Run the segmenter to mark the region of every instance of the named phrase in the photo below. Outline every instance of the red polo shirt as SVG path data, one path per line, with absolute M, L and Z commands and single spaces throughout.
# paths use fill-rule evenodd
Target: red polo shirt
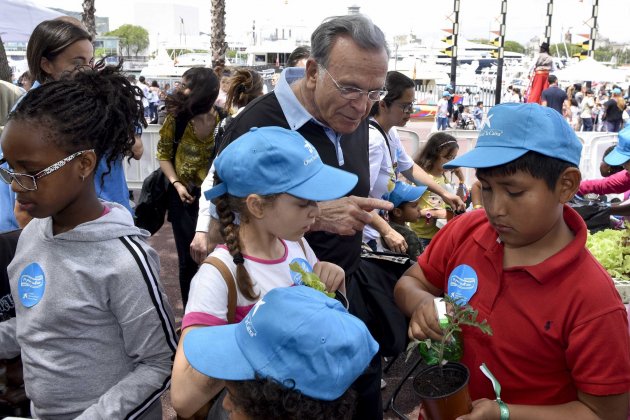
M 546 405 L 566 403 L 577 399 L 577 390 L 594 395 L 620 394 L 630 390 L 630 343 L 626 311 L 609 275 L 585 248 L 586 225 L 575 211 L 565 205 L 564 218 L 576 238 L 562 250 L 539 264 L 530 266 L 503 268 L 503 247 L 496 232 L 489 224 L 483 210 L 474 211 L 453 219 L 438 233 L 427 249 L 419 258 L 419 263 L 427 279 L 439 289 L 466 295 L 474 292 L 469 302 L 478 311 L 480 320 L 487 319 L 494 332 L 493 336 L 483 335 L 478 329 L 463 327 L 464 355 L 462 361 L 471 370 L 470 391 L 472 399 L 495 397 L 490 381 L 478 369 L 483 361 L 502 385 L 502 397 L 507 403 Z

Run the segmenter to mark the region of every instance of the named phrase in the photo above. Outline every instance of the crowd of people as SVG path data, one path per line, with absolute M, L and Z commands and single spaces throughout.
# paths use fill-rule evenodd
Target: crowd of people
M 30 400 L 31 416 L 44 419 L 161 419 L 160 397 L 170 386 L 172 406 L 181 418 L 236 419 L 382 419 L 382 358 L 400 355 L 410 338 L 439 340 L 443 334 L 434 307 L 435 296 L 461 296 L 493 327 L 493 336 L 480 335 L 465 326 L 461 333 L 474 408 L 461 419 L 578 418 L 624 419 L 628 417 L 630 381 L 630 341 L 627 312 L 609 276 L 585 248 L 587 230 L 584 221 L 567 204 L 582 186 L 579 165 L 582 146 L 565 117 L 548 105 L 509 103 L 491 107 L 482 125 L 483 112 L 463 110 L 480 130 L 475 149 L 460 156 L 457 139 L 445 132 L 433 134 L 419 155 L 411 157 L 404 150 L 396 129 L 409 121 L 414 99 L 414 81 L 396 71 L 388 71 L 389 50 L 382 30 L 362 14 L 327 18 L 311 35 L 311 47 L 280 73 L 274 89 L 264 95 L 259 74 L 242 68 L 225 77 L 222 70 L 192 68 L 172 91 L 126 77 L 119 67 L 94 63 L 90 36 L 78 21 L 66 18 L 43 22 L 33 32 L 27 53 L 34 86 L 14 104 L 1 135 L 0 198 L 0 263 L 0 360 L 21 360 L 25 395 Z M 125 193 L 122 159 L 140 158 L 142 128 L 154 119 L 161 99 L 166 107 L 156 155 L 167 184 L 166 200 L 177 252 L 184 317 L 178 329 L 160 278 L 158 254 L 147 244 L 148 232 L 135 226 L 133 212 Z M 630 129 L 626 129 L 606 162 L 625 166 L 630 158 Z M 484 362 L 501 382 L 502 401 L 477 366 Z M 476 168 L 475 197 L 469 197 L 461 168 Z M 449 125 L 448 116 L 438 114 L 440 129 Z M 442 100 L 447 108 L 452 92 L 446 90 Z M 16 404 L 0 393 L 0 402 Z M 614 103 L 622 95 L 612 88 Z

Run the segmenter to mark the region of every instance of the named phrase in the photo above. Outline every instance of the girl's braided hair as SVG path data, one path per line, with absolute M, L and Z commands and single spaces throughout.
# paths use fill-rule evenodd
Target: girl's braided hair
M 220 228 L 220 232 L 231 256 L 233 257 L 233 262 L 237 265 L 236 280 L 237 286 L 242 294 L 250 300 L 257 300 L 259 295 L 254 292 L 254 283 L 247 271 L 244 265 L 244 257 L 241 250 L 241 243 L 239 233 L 239 224 L 234 223 L 235 218 L 234 213 L 239 213 L 241 223 L 247 223 L 249 215 L 244 198 L 235 197 L 225 193 L 214 200 L 219 218 Z M 278 194 L 263 196 L 263 198 L 267 203 L 271 203 L 278 195 Z M 216 173 L 215 175 L 215 185 L 222 182 Z
M 142 91 L 136 86 L 131 84 L 121 72 L 122 62 L 117 66 L 105 66 L 102 60 L 92 66 L 83 66 L 60 80 L 46 83 L 28 93 L 9 116 L 9 120 L 23 121 L 35 120 L 55 134 L 49 137 L 57 146 L 69 153 L 87 149 L 94 149 L 98 159 L 105 157 L 109 173 L 113 162 L 125 156 L 131 156 L 135 139 L 136 127 L 140 124 L 146 126 L 141 99 Z

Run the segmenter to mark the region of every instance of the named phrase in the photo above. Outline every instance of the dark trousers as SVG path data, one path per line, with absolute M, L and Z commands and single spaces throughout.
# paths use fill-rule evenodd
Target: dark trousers
M 583 131 L 588 132 L 593 131 L 593 119 L 591 118 L 582 118 L 583 130 Z
M 350 304 L 349 312 L 363 321 L 376 341 L 379 342 L 380 349 L 364 373 L 354 383 L 352 387 L 358 394 L 357 407 L 353 418 L 357 420 L 372 419 L 379 420 L 383 418 L 380 382 L 382 377 L 381 356 L 397 355 L 404 350 L 407 340 L 407 324 L 406 319 L 396 306 L 393 299 L 393 289 L 398 277 L 396 264 L 389 266 L 385 263 L 376 263 L 362 259 L 359 266 L 355 271 L 346 277 L 347 294 Z
M 191 280 L 198 270 L 198 265 L 192 258 L 190 254 L 190 245 L 195 235 L 199 204 L 200 191 L 198 187 L 193 191 L 188 191 L 195 197 L 195 201 L 191 204 L 184 204 L 181 200 L 175 188 L 171 185 L 168 186 L 168 197 L 169 201 L 168 212 L 168 221 L 171 222 L 178 256 L 179 268 L 179 279 L 182 298 L 184 309 L 187 303 Z

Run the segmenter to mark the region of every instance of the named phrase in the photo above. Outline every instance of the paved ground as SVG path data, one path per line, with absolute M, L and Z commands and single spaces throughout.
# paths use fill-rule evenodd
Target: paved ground
M 166 222 L 160 231 L 150 239 L 150 243 L 160 255 L 161 271 L 160 277 L 175 313 L 177 327 L 181 324 L 183 309 L 178 280 L 177 256 L 170 223 Z M 411 418 L 417 418 L 418 412 L 416 407 L 417 401 L 411 389 L 411 381 L 407 380 L 395 402 L 399 412 L 403 413 Z M 399 357 L 384 376 L 388 386 L 383 390 L 382 394 L 384 405 L 390 397 L 395 387 L 408 368 L 404 361 L 404 357 Z M 422 139 L 428 134 L 431 126 L 431 122 L 410 122 L 407 127 L 418 133 Z M 170 404 L 168 392 L 162 399 L 164 416 L 163 420 L 171 420 L 177 418 Z M 398 417 L 390 410 L 385 413 L 385 419 L 395 419 Z M 135 192 L 137 197 L 140 192 Z

